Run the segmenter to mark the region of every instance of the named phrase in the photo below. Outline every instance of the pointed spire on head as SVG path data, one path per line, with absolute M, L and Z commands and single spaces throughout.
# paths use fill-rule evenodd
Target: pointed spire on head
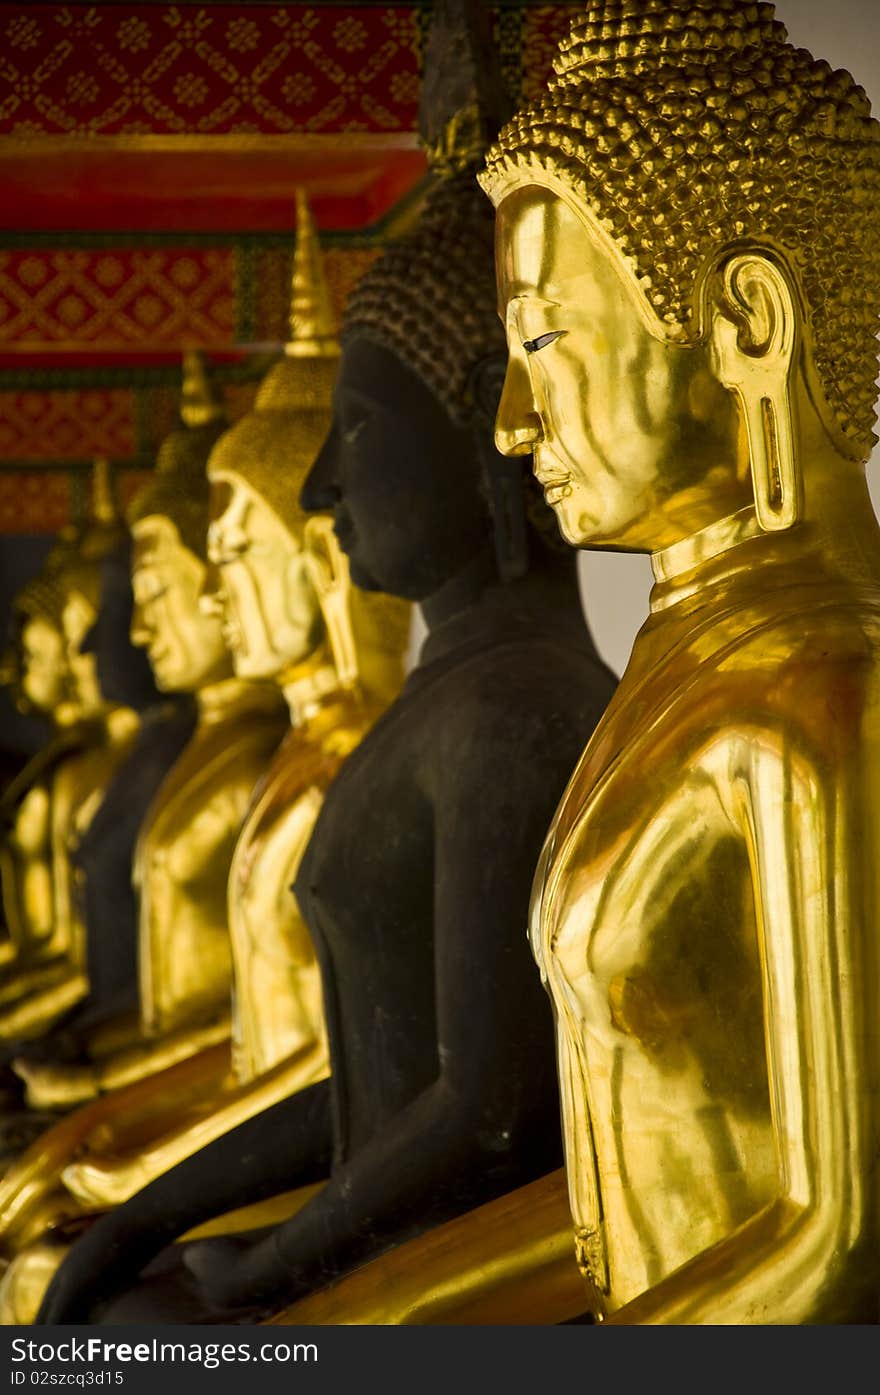
M 502 76 L 498 49 L 492 34 L 491 15 L 487 0 L 436 0 L 424 59 L 419 116 L 419 136 L 432 170 L 443 177 L 459 173 L 479 160 L 511 113 L 511 104 Z
M 184 351 L 182 366 L 182 388 L 180 416 L 185 426 L 191 428 L 201 427 L 224 419 L 224 407 L 222 398 L 210 378 L 204 354 L 200 350 L 190 349 Z
M 304 189 L 299 186 L 296 191 L 297 233 L 293 261 L 290 318 L 290 339 L 285 348 L 286 356 L 294 358 L 337 357 L 339 353 L 336 322 L 329 289 L 324 271 L 320 242 L 311 209 Z
M 97 457 L 93 463 L 91 483 L 91 498 L 90 521 L 108 527 L 120 525 L 121 517 L 115 490 L 114 472 L 110 461 L 104 457 Z

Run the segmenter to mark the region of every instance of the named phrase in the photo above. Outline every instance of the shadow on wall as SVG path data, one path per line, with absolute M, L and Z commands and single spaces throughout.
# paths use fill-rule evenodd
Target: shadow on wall
M 0 536 L 0 649 L 5 650 L 9 638 L 13 598 L 25 584 L 39 572 L 54 541 L 52 536 L 23 536 Z M 0 688 L 0 750 L 5 749 L 26 757 L 35 753 L 48 739 L 50 728 L 42 719 L 25 716 L 16 709 L 6 688 Z

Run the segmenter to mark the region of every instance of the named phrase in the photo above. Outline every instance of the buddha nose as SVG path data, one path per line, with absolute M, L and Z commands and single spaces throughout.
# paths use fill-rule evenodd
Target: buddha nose
M 300 497 L 300 505 L 305 512 L 323 512 L 332 509 L 340 497 L 340 491 L 336 482 L 337 470 L 337 458 L 339 446 L 339 430 L 334 422 L 320 451 L 303 484 Z
M 529 376 L 524 366 L 512 356 L 509 361 L 495 422 L 495 443 L 498 451 L 505 456 L 518 456 L 530 454 L 536 444 L 543 439 L 543 430 L 540 417 L 535 411 Z
M 138 648 L 145 648 L 150 644 L 151 632 L 143 616 L 140 606 L 135 602 L 133 608 L 129 631 L 129 637 L 132 644 Z
M 217 565 L 209 561 L 207 565 L 198 596 L 199 609 L 204 616 L 211 617 L 222 616 L 223 607 L 220 593 L 221 583 L 219 569 Z

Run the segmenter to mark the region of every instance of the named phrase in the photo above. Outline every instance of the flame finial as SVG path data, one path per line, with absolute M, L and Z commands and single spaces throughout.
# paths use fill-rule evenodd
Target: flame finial
M 224 420 L 224 408 L 222 398 L 210 378 L 203 353 L 197 349 L 184 350 L 182 368 L 182 389 L 180 415 L 185 426 L 193 428 Z
M 90 522 L 110 527 L 117 525 L 122 521 L 115 490 L 114 472 L 110 461 L 105 456 L 94 459 L 92 472 Z
M 287 357 L 337 357 L 339 352 L 336 326 L 329 289 L 324 271 L 320 244 L 312 212 L 304 189 L 298 188 L 296 192 L 297 234 L 293 262 L 290 320 L 290 340 L 285 347 Z

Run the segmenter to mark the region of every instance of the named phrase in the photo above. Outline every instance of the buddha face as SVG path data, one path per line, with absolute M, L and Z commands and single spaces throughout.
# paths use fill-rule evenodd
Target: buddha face
M 384 592 L 415 601 L 423 601 L 465 566 L 492 536 L 489 513 L 481 488 L 480 471 L 472 431 L 457 426 L 421 378 L 393 352 L 359 334 L 346 339 L 334 391 L 332 427 L 302 490 L 302 507 L 308 511 L 332 511 L 337 539 L 349 559 L 352 582 L 363 589 Z
M 306 658 L 317 648 L 323 629 L 317 598 L 310 581 L 302 545 L 282 522 L 268 502 L 236 476 L 212 473 L 212 520 L 208 535 L 208 553 L 218 578 L 224 634 L 238 677 L 270 678 Z
M 62 611 L 62 627 L 66 658 L 71 680 L 75 704 L 84 715 L 98 711 L 104 704 L 99 682 L 95 657 L 85 642 L 93 628 L 97 618 L 96 609 L 86 596 L 76 590 L 72 590 L 65 601 Z
M 65 696 L 65 677 L 67 672 L 64 639 L 59 629 L 45 618 L 33 617 L 24 622 L 20 636 L 21 690 L 28 703 L 39 712 L 50 713 L 60 706 Z
M 587 223 L 567 202 L 548 190 L 529 185 L 508 195 L 498 207 L 497 263 L 501 312 L 508 337 L 509 365 L 496 425 L 497 448 L 508 454 L 533 452 L 535 473 L 565 537 L 572 544 L 636 550 L 660 549 L 749 503 L 752 498 L 733 400 L 713 375 L 707 348 L 673 345 L 650 326 L 650 314 L 640 302 L 640 292 L 613 251 L 601 245 Z
M 220 617 L 205 613 L 198 602 L 206 574 L 205 564 L 181 542 L 176 526 L 167 517 L 156 515 L 138 521 L 133 528 L 134 547 L 132 577 L 134 600 L 131 628 L 132 642 L 146 649 L 158 688 L 170 692 L 194 692 L 231 674 L 231 664 L 224 643 Z

